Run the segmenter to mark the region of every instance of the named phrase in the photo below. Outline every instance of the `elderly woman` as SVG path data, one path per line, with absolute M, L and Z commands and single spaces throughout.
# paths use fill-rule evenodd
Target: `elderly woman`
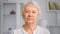
M 22 14 L 24 21 L 25 19 L 25 24 L 20 28 L 19 29 L 15 29 L 13 32 L 13 34 L 50 34 L 50 32 L 45 28 L 43 28 L 39 26 L 36 24 L 36 20 L 40 14 L 38 5 L 35 3 L 30 1 L 26 3 L 25 3 L 22 9 Z

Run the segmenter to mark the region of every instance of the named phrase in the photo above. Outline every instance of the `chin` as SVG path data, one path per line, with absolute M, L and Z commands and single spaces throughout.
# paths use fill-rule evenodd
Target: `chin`
M 32 21 L 26 21 L 29 23 L 35 23 Z

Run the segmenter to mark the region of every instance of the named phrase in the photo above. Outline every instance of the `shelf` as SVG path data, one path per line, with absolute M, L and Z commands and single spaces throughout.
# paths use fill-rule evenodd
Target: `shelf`
M 55 13 L 59 12 L 60 14 L 60 10 L 48 10 L 47 12 L 51 13 Z
M 60 11 L 60 0 L 47 0 L 47 9 L 48 11 L 53 12 Z
M 18 4 L 14 3 L 10 3 L 6 2 L 5 4 L 4 1 L 1 5 L 1 25 L 2 29 L 1 27 L 2 33 L 5 32 L 7 33 L 7 30 L 10 28 L 12 28 L 12 30 L 16 28 L 16 12 L 15 14 L 17 7 L 16 5 Z M 13 14 L 15 15 L 10 15 Z M 13 10 L 15 11 L 12 11 Z
M 9 15 L 2 15 L 5 16 L 14 16 L 16 15 L 12 15 L 8 14 Z
M 60 10 L 47 10 L 50 11 L 60 11 Z
M 55 28 L 53 27 L 60 28 L 60 26 L 48 26 L 53 28 Z
M 11 15 L 10 14 L 10 13 L 13 9 L 16 13 L 16 3 L 3 3 L 3 16 Z

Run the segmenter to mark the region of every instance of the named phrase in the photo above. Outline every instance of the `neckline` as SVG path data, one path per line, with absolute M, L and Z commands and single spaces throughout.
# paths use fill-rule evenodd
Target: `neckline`
M 36 32 L 39 26 L 37 24 L 37 28 L 32 32 L 35 33 Z M 25 31 L 23 26 L 22 25 L 23 32 L 27 34 L 29 33 Z

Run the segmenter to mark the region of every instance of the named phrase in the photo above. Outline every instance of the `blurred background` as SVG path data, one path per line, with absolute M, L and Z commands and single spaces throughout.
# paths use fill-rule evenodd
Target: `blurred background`
M 20 13 L 23 3 L 24 3 L 28 1 L 32 1 L 32 0 L 0 0 L 0 34 L 11 34 L 12 31 L 17 28 L 21 27 L 24 23 L 24 21 L 21 15 L 21 11 Z M 34 1 L 36 1 L 39 5 L 41 9 L 41 15 L 37 21 L 37 24 L 42 27 L 47 28 L 48 28 L 51 34 L 60 34 L 60 0 L 33 0 Z

